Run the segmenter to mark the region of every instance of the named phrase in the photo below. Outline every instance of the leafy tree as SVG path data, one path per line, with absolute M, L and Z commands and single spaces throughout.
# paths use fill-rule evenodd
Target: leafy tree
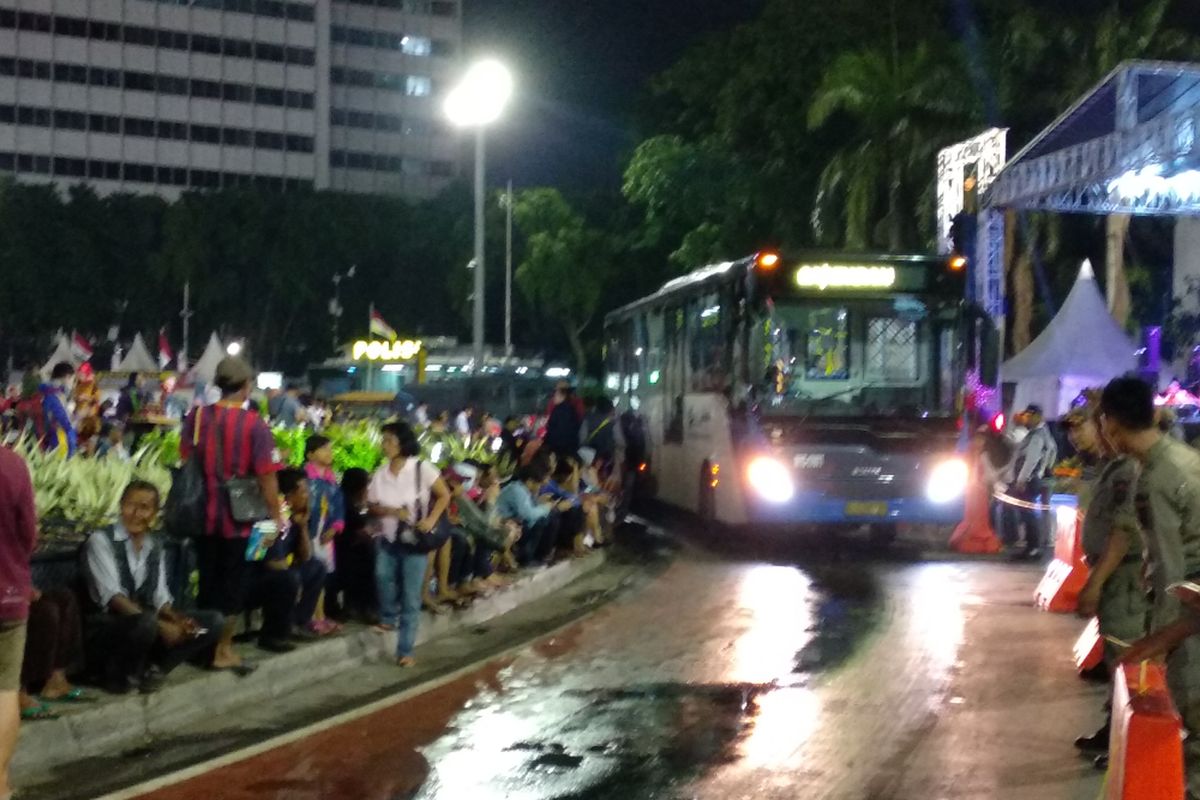
M 921 233 L 921 242 L 913 239 L 917 208 L 930 208 L 933 182 L 930 178 L 938 149 L 962 137 L 978 117 L 978 105 L 964 93 L 958 65 L 924 43 L 904 54 L 875 50 L 845 53 L 828 69 L 808 111 L 809 128 L 817 129 L 836 121 L 844 134 L 845 145 L 832 154 L 820 176 L 813 215 L 813 227 L 818 238 L 829 243 L 839 240 L 851 249 L 865 250 L 882 244 L 893 252 L 927 243 L 931 232 L 929 224 L 915 226 Z M 842 227 L 842 236 L 833 236 L 834 227 Z M 877 210 L 881 198 L 884 212 Z
M 613 263 L 613 252 L 609 238 L 601 231 L 588 227 L 583 217 L 573 210 L 556 189 L 543 188 L 524 191 L 515 198 L 514 219 L 525 239 L 525 256 L 516 271 L 516 282 L 542 315 L 555 320 L 561 325 L 574 355 L 578 374 L 585 374 L 588 365 L 583 335 L 596 316 L 606 277 Z

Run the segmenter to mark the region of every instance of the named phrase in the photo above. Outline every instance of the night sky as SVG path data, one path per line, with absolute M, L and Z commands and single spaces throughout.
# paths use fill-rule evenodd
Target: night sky
M 501 56 L 516 74 L 517 98 L 489 138 L 489 184 L 498 185 L 511 177 L 518 186 L 553 185 L 572 191 L 620 185 L 620 158 L 639 140 L 632 113 L 648 79 L 676 61 L 693 41 L 710 32 L 724 30 L 753 17 L 762 5 L 761 0 L 464 0 L 468 54 Z

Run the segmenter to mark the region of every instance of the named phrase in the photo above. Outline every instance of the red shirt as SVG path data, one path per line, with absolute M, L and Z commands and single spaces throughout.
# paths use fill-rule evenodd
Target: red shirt
M 37 537 L 36 513 L 30 474 L 23 460 L 9 449 L 0 447 L 0 622 L 20 622 L 27 619 L 32 588 L 30 563 Z
M 207 534 L 231 538 L 247 538 L 252 524 L 239 524 L 233 520 L 222 484 L 230 478 L 259 476 L 280 470 L 283 465 L 270 431 L 257 412 L 234 407 L 214 405 L 191 412 L 183 423 L 181 439 L 181 455 L 184 460 L 190 459 L 194 450 L 202 460 L 207 497 L 205 530 Z M 222 464 L 216 464 L 216 437 L 219 431 L 222 437 Z M 193 447 L 197 412 L 200 416 L 198 445 Z

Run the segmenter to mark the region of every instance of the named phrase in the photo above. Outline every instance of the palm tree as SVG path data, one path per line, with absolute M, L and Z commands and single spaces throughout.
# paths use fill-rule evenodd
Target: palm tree
M 810 130 L 835 122 L 845 123 L 845 145 L 831 156 L 820 176 L 812 222 L 818 240 L 830 241 L 840 238 L 848 248 L 865 248 L 881 243 L 894 251 L 926 242 L 915 240 L 914 231 L 922 231 L 921 239 L 928 239 L 929 224 L 916 224 L 918 209 L 928 207 L 937 149 L 955 140 L 978 119 L 978 106 L 944 50 L 936 52 L 925 43 L 902 55 L 894 46 L 890 53 L 872 49 L 842 55 L 830 66 L 810 105 L 808 121 Z

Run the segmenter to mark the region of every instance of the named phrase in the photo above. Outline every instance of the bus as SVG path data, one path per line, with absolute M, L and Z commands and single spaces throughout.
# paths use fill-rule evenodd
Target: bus
M 997 332 L 982 310 L 965 301 L 966 261 L 957 257 L 762 252 L 743 259 L 706 266 L 666 283 L 659 291 L 608 314 L 605 321 L 606 388 L 616 396 L 627 425 L 634 425 L 645 452 L 634 467 L 640 496 L 648 495 L 722 525 L 870 524 L 889 535 L 901 523 L 948 525 L 961 520 L 968 472 L 964 457 L 964 388 L 969 373 L 978 382 L 995 385 Z

